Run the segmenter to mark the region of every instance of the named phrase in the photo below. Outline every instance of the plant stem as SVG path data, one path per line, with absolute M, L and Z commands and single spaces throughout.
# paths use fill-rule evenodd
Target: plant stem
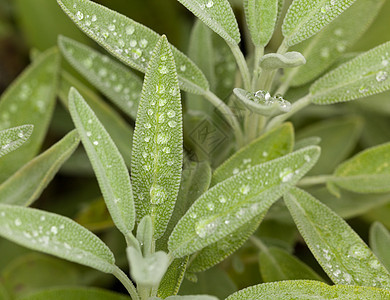
M 307 186 L 309 186 L 321 184 L 325 184 L 331 179 L 335 177 L 332 175 L 319 175 L 317 176 L 309 176 L 304 178 L 298 182 L 298 186 L 302 187 Z
M 136 290 L 136 289 L 130 279 L 126 275 L 119 267 L 115 266 L 115 268 L 112 274 L 120 281 L 127 290 L 133 300 L 138 300 L 140 299 Z
M 265 130 L 266 132 L 277 126 L 281 124 L 286 120 L 297 112 L 299 111 L 310 104 L 311 102 L 310 94 L 307 94 L 307 95 L 300 99 L 294 103 L 293 104 L 290 111 L 284 114 L 277 116 L 270 120 Z
M 250 90 L 251 86 L 251 82 L 249 70 L 244 56 L 237 44 L 229 43 L 228 44 L 234 56 L 240 71 L 243 81 L 244 87 L 246 90 Z
M 268 252 L 268 249 L 260 239 L 254 236 L 252 236 L 249 238 L 252 243 L 261 251 L 266 252 Z
M 260 60 L 264 53 L 264 47 L 261 47 L 255 46 L 254 58 L 253 67 L 252 87 L 252 91 L 254 91 L 257 89 L 257 85 L 258 79 L 260 72 L 260 66 L 259 64 Z

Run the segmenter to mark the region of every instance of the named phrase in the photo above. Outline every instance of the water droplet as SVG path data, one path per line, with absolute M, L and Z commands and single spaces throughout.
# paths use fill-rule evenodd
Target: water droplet
M 335 270 L 333 273 L 334 276 L 337 277 L 341 274 L 341 271 L 339 270 Z
M 161 74 L 167 74 L 168 72 L 168 68 L 166 66 L 162 65 L 160 65 L 158 69 Z
M 184 72 L 186 70 L 186 66 L 185 65 L 181 65 L 180 67 L 180 71 Z
M 159 94 L 161 94 L 165 92 L 165 86 L 162 84 L 158 85 L 156 85 L 156 92 Z M 164 103 L 165 105 L 166 100 L 163 101 L 165 101 Z M 161 101 L 160 102 L 161 104 Z
M 169 118 L 173 118 L 175 116 L 175 112 L 173 110 L 169 110 L 171 111 L 168 111 L 167 115 Z
M 250 190 L 250 186 L 248 185 L 244 185 L 240 187 L 240 193 L 246 195 L 248 194 Z
M 99 143 L 98 141 L 94 141 L 93 143 L 96 147 Z
M 115 26 L 114 24 L 109 24 L 107 28 L 108 28 L 109 31 L 114 31 L 116 27 Z
M 214 4 L 213 0 L 209 0 L 206 4 L 207 9 L 208 8 L 211 8 Z
M 177 96 L 179 93 L 179 89 L 175 87 L 172 87 L 169 92 L 170 95 L 173 96 Z
M 337 44 L 336 48 L 339 53 L 340 51 L 340 53 L 345 51 L 346 49 L 346 44 L 343 42 L 341 42 Z
M 158 184 L 154 183 L 151 188 L 150 191 L 150 193 L 151 203 L 157 205 L 161 204 L 167 199 L 168 195 L 164 187 L 163 187 Z
M 335 5 L 336 1 L 337 0 L 331 0 L 330 3 L 331 5 Z
M 305 153 L 304 158 L 306 162 L 310 162 L 311 160 L 311 159 L 309 155 L 306 154 Z
M 389 61 L 388 60 L 383 58 L 382 63 L 383 66 L 385 67 L 389 65 Z
M 46 217 L 45 219 L 45 216 L 41 216 L 40 219 L 41 221 L 45 221 Z
M 144 170 L 149 171 L 150 170 L 150 166 L 149 165 L 145 165 L 143 166 Z
M 151 128 L 151 124 L 150 123 L 146 123 L 145 122 L 144 127 L 147 129 Z
M 68 243 L 64 242 L 64 247 L 69 250 L 73 249 L 72 248 Z
M 152 109 L 148 109 L 148 112 L 147 112 L 149 116 L 152 116 L 153 114 L 153 110 Z
M 194 219 L 198 216 L 195 214 L 197 213 L 191 212 L 189 216 Z
M 343 273 L 343 279 L 349 284 L 350 284 L 352 280 L 352 276 L 348 273 Z
M 385 71 L 379 71 L 376 75 L 376 79 L 378 82 L 382 82 L 386 80 L 388 77 L 388 73 Z
M 213 233 L 216 229 L 218 225 L 218 222 L 216 221 L 210 221 L 210 219 L 203 219 L 205 220 L 200 220 L 200 221 L 196 223 L 195 228 L 196 233 L 200 238 L 204 238 L 209 235 Z
M 77 11 L 76 16 L 76 17 L 80 22 L 84 17 L 84 16 L 82 12 L 81 11 Z
M 166 61 L 167 59 L 168 58 L 164 55 L 163 54 L 160 58 L 161 61 Z
M 348 255 L 356 259 L 360 260 L 368 258 L 370 256 L 370 252 L 367 248 L 360 244 L 356 244 L 351 246 L 348 252 Z
M 367 89 L 364 85 L 359 88 L 359 93 L 363 93 L 361 94 L 366 93 L 368 92 L 368 87 Z
M 162 134 L 158 134 L 157 139 L 157 143 L 160 144 L 165 144 L 167 143 L 169 139 L 168 135 L 167 135 L 163 133 Z
M 329 57 L 330 53 L 329 54 L 329 49 L 327 47 L 323 47 L 325 48 L 322 48 L 320 52 L 320 56 L 325 59 Z
M 167 153 L 168 155 L 171 151 L 169 147 L 165 147 L 164 149 L 163 147 L 163 152 Z
M 135 47 L 137 45 L 137 41 L 133 39 L 132 39 L 129 44 L 131 48 L 132 47 Z
M 281 173 L 280 171 L 279 176 L 282 181 L 282 182 L 286 182 L 290 181 L 293 177 L 294 174 L 291 168 L 285 168 Z
M 50 230 L 55 236 L 58 232 L 58 230 L 56 226 L 52 226 Z
M 335 35 L 339 37 L 341 37 L 343 34 L 343 29 L 339 28 L 337 28 L 334 32 Z
M 207 206 L 208 210 L 213 211 L 214 209 L 214 204 L 212 203 L 208 203 Z
M 372 266 L 372 268 L 377 270 L 380 269 L 381 265 L 378 260 L 374 259 L 370 261 L 369 264 L 371 268 Z
M 169 121 L 168 123 L 169 127 L 174 128 L 176 127 L 177 123 L 178 122 L 173 121 Z
M 234 168 L 232 172 L 234 174 L 232 175 L 238 174 L 240 170 L 238 168 Z
M 263 157 L 267 157 L 268 156 L 268 152 L 264 151 L 263 151 L 262 155 Z
M 247 164 L 251 163 L 252 160 L 250 158 L 248 159 L 243 159 L 243 164 Z
M 95 22 L 97 20 L 97 16 L 96 15 L 92 15 L 91 20 L 93 22 Z
M 219 202 L 223 204 L 224 203 L 226 203 L 226 198 L 222 195 L 220 196 L 219 197 Z
M 126 34 L 128 35 L 132 35 L 135 31 L 135 30 L 134 26 L 127 26 L 125 30 Z
M 16 226 L 21 226 L 22 224 L 21 220 L 18 218 L 17 219 L 16 218 L 14 222 Z
M 148 154 L 147 152 L 143 152 L 142 154 L 143 158 L 145 158 L 149 155 Z
M 144 140 L 145 142 L 149 142 L 150 141 L 150 137 L 145 137 Z
M 149 42 L 145 39 L 141 39 L 139 43 L 140 47 L 145 48 L 147 47 L 148 43 Z

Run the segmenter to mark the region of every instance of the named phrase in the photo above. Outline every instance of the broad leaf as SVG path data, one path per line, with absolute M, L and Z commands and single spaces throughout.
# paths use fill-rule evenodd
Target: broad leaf
M 284 20 L 282 27 L 282 31 L 287 46 L 292 46 L 307 39 L 318 32 L 336 18 L 356 0 L 314 0 L 310 1 L 304 0 L 294 0 L 289 8 Z
M 214 31 L 229 43 L 236 44 L 240 43 L 240 35 L 237 22 L 231 7 L 228 0 L 177 0 L 182 4 L 196 16 L 201 20 Z
M 349 8 L 317 34 L 309 39 L 294 47 L 293 50 L 301 52 L 305 57 L 307 62 L 305 65 L 293 70 L 286 70 L 285 78 L 290 81 L 291 86 L 297 86 L 307 83 L 317 77 L 327 69 L 359 39 L 373 21 L 386 0 L 356 0 Z
M 370 240 L 370 245 L 373 251 L 377 256 L 381 262 L 387 269 L 390 273 L 390 255 L 389 251 L 390 243 L 390 233 L 388 229 L 384 225 L 379 222 L 375 222 L 371 227 L 369 236 Z
M 133 73 L 126 68 L 109 57 L 100 53 L 89 47 L 68 38 L 60 36 L 58 42 L 61 52 L 70 64 L 79 72 L 95 87 L 120 108 L 124 112 L 135 120 L 142 86 L 142 81 Z
M 317 281 L 299 280 L 295 280 L 293 281 L 285 281 L 273 283 L 269 283 L 261 284 L 247 288 L 235 293 L 227 298 L 226 300 L 236 300 L 259 299 L 275 300 L 298 299 L 319 299 L 323 300 L 332 299 L 355 300 L 356 299 L 363 300 L 382 299 L 384 300 L 390 297 L 390 292 L 386 290 L 377 288 L 353 286 L 339 285 L 330 286 L 326 284 Z
M 390 143 L 385 144 L 367 149 L 359 153 L 339 166 L 336 169 L 330 181 L 347 190 L 359 193 L 375 193 L 390 192 L 390 187 L 389 183 L 390 179 Z
M 294 187 L 284 198 L 285 202 L 291 213 L 297 226 L 310 249 L 324 270 L 335 284 L 339 284 L 371 286 L 390 288 L 390 275 L 367 246 L 346 222 L 327 207 L 309 194 Z
M 115 262 L 113 254 L 105 244 L 95 235 L 69 218 L 35 209 L 8 205 L 4 204 L 0 204 L 0 235 L 16 243 L 31 249 L 50 254 L 81 264 L 91 267 L 106 273 L 111 273 L 115 267 Z
M 370 50 L 343 64 L 334 70 L 328 73 L 315 82 L 310 88 L 311 98 L 312 102 L 316 104 L 328 104 L 353 100 L 380 93 L 390 89 L 390 41 Z
M 146 215 L 151 215 L 154 227 L 154 235 L 157 239 L 163 234 L 173 211 L 180 183 L 183 154 L 182 137 L 182 115 L 179 88 L 174 61 L 170 46 L 165 37 L 162 37 L 158 43 L 150 61 L 143 88 L 137 116 L 134 135 L 132 161 L 132 177 L 138 221 Z
M 23 125 L 21 126 L 15 127 L 7 129 L 0 131 L 0 157 L 18 148 L 29 139 L 33 131 L 33 125 Z
M 131 183 L 127 168 L 116 146 L 107 132 L 94 113 L 82 97 L 76 90 L 72 88 L 69 94 L 69 110 L 76 127 L 80 135 L 81 140 L 93 167 L 101 190 L 108 209 L 115 224 L 122 233 L 126 236 L 133 229 L 135 221 L 135 213 Z
M 23 147 L 0 159 L 0 182 L 4 181 L 8 177 L 37 154 L 40 148 L 46 133 L 52 114 L 55 103 L 55 93 L 57 85 L 57 81 L 59 64 L 59 52 L 55 49 L 49 49 L 41 55 L 27 68 L 23 72 L 18 78 L 2 95 L 0 102 L 0 130 L 25 124 L 30 124 L 34 126 L 34 130 L 30 138 Z
M 304 56 L 300 53 L 295 51 L 291 51 L 293 52 L 288 52 L 283 54 L 275 53 L 270 53 L 263 56 L 260 61 L 260 65 L 262 69 L 269 70 L 273 70 L 281 68 L 292 68 L 300 66 L 306 64 L 306 60 Z
M 159 35 L 150 29 L 114 11 L 88 0 L 56 0 L 68 15 L 86 34 L 97 42 L 109 52 L 116 57 L 125 63 L 141 72 L 146 72 L 153 51 L 159 39 Z M 202 73 L 192 61 L 176 48 L 172 47 L 172 51 L 174 56 L 177 67 L 181 88 L 189 92 L 200 93 L 208 89 L 208 82 Z
M 67 135 L 61 140 L 43 153 L 32 160 L 20 169 L 0 185 L 0 203 L 28 206 L 37 199 L 52 179 L 62 165 L 70 156 L 79 144 L 78 132 L 74 131 Z
M 214 243 L 233 232 L 246 223 L 265 212 L 274 202 L 297 182 L 317 161 L 320 151 L 318 147 L 309 147 L 299 151 L 249 169 L 233 176 L 209 190 L 196 201 L 178 223 L 170 236 L 168 247 L 175 257 L 181 257 L 198 251 L 205 247 Z
M 278 12 L 279 0 L 244 0 L 244 6 L 246 21 L 254 45 L 259 46 L 266 46 L 271 38 L 273 34 L 277 18 Z

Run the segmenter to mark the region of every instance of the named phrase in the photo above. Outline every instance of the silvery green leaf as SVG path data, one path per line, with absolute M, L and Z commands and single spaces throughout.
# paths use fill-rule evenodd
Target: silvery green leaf
M 338 166 L 330 180 L 338 186 L 347 190 L 359 193 L 373 193 L 390 192 L 390 187 L 389 183 L 390 179 L 390 143 L 386 143 L 375 147 L 369 148 L 357 154 L 339 166 Z
M 121 64 L 118 63 L 109 57 L 100 53 L 89 47 L 64 36 L 60 36 L 58 42 L 61 52 L 68 62 L 90 82 L 95 87 L 129 116 L 135 119 L 136 117 L 142 85 L 141 79 Z
M 88 0 L 56 0 L 61 7 L 76 24 L 77 26 L 114 56 L 130 66 L 145 74 L 153 51 L 160 37 L 157 33 L 141 24 L 136 22 L 129 18 L 105 7 Z M 198 67 L 181 52 L 172 46 L 172 50 L 177 68 L 181 88 L 189 92 L 202 94 L 204 90 L 208 90 L 208 82 Z
M 243 89 L 239 88 L 234 88 L 233 92 L 242 103 L 244 107 L 255 113 L 266 116 L 273 116 L 285 113 L 289 111 L 291 107 L 291 103 L 285 100 L 280 96 L 272 97 L 269 92 L 264 91 L 260 90 L 255 93 L 249 92 Z
M 144 258 L 139 251 L 132 247 L 128 247 L 126 252 L 129 260 L 130 266 L 130 270 L 132 277 L 135 281 L 138 284 L 146 286 L 157 286 L 161 280 L 168 267 L 169 259 L 166 253 L 162 251 L 158 251 L 145 257 Z
M 20 126 L 7 129 L 0 131 L 0 157 L 16 149 L 26 142 L 31 135 L 33 131 L 33 125 L 24 125 Z
M 353 100 L 364 97 L 383 92 L 390 89 L 390 41 L 368 51 L 345 63 L 326 74 L 315 82 L 310 88 L 312 102 L 316 104 L 329 104 Z
M 0 203 L 27 206 L 29 205 L 38 198 L 62 165 L 71 155 L 80 142 L 77 131 L 72 131 L 50 148 L 26 164 L 0 185 Z
M 357 299 L 362 300 L 371 300 L 376 299 L 384 300 L 390 298 L 390 292 L 384 289 L 369 287 L 365 287 L 341 285 L 336 285 L 330 286 L 324 283 L 318 281 L 302 280 L 292 280 L 290 281 L 285 281 L 261 284 L 250 287 L 239 291 L 228 297 L 226 300 L 236 300 L 259 299 L 275 300 L 298 299 L 314 299 L 329 300 L 334 299 L 353 300 Z
M 301 139 L 297 141 L 296 142 L 294 146 L 294 150 L 296 150 L 312 145 L 319 145 L 320 141 L 321 143 L 321 139 L 320 137 L 312 136 L 314 137 L 309 137 Z
M 73 87 L 69 93 L 69 110 L 74 123 L 80 135 L 81 140 L 90 160 L 94 170 L 102 193 L 108 209 L 115 224 L 122 233 L 126 236 L 133 229 L 135 220 L 135 213 L 131 183 L 127 168 L 116 146 L 107 132 L 99 120 L 80 94 Z
M 95 235 L 69 218 L 35 209 L 11 205 L 0 204 L 0 235 L 7 239 L 25 247 L 52 255 L 94 268 L 106 273 L 112 273 L 115 267 L 115 260 L 113 255 L 109 248 Z
M 290 6 L 284 19 L 282 27 L 282 31 L 287 46 L 292 46 L 307 39 L 315 34 L 335 19 L 356 0 L 314 0 L 310 1 L 304 0 L 294 0 Z
M 236 44 L 240 43 L 240 35 L 237 22 L 232 9 L 230 5 L 228 0 L 177 0 L 182 4 L 209 27 L 229 43 Z
M 356 0 L 353 4 L 338 17 L 314 36 L 294 47 L 293 50 L 301 52 L 308 62 L 305 65 L 293 70 L 286 70 L 285 78 L 289 78 L 291 86 L 298 86 L 309 82 L 321 74 L 340 58 L 362 35 L 373 21 L 386 0 Z
M 304 56 L 300 53 L 295 51 L 291 51 L 293 52 L 288 52 L 284 54 L 274 53 L 270 53 L 263 56 L 260 61 L 260 65 L 262 69 L 269 70 L 273 70 L 281 68 L 291 68 L 300 66 L 305 64 L 306 60 Z
M 326 206 L 306 192 L 296 188 L 292 188 L 288 194 L 284 197 L 285 202 L 293 217 L 302 236 L 313 254 L 324 270 L 335 284 L 358 285 L 362 285 L 380 287 L 390 289 L 390 275 L 363 241 L 343 219 L 332 211 Z
M 31 124 L 35 127 L 30 139 L 25 142 L 24 146 L 9 154 L 5 157 L 0 158 L 0 182 L 2 182 L 22 166 L 34 157 L 39 151 L 44 138 L 46 134 L 55 104 L 55 94 L 57 86 L 59 65 L 59 54 L 57 49 L 49 49 L 40 55 L 34 62 L 30 64 L 8 88 L 2 95 L 0 101 L 0 130 L 27 124 Z
M 142 253 L 146 256 L 152 252 L 153 234 L 153 228 L 152 221 L 150 216 L 146 215 L 146 216 L 142 218 L 142 219 L 138 225 L 137 229 L 137 233 L 136 237 L 143 249 Z
M 168 248 L 175 257 L 181 257 L 198 251 L 230 234 L 243 225 L 266 211 L 274 202 L 297 182 L 317 161 L 320 151 L 318 147 L 313 146 L 301 150 L 241 172 L 218 184 L 199 197 L 177 224 L 170 237 L 168 244 Z
M 185 273 L 189 256 L 174 259 L 169 266 L 160 283 L 158 290 L 157 295 L 163 298 L 165 298 L 171 295 L 176 295 L 178 292 L 184 278 Z
M 276 23 L 279 7 L 281 1 L 277 0 L 244 0 L 244 7 L 246 20 L 253 43 L 257 46 L 266 46 L 271 38 L 273 34 Z
M 379 222 L 372 223 L 370 230 L 369 238 L 370 240 L 370 245 L 373 251 L 381 262 L 387 269 L 389 272 L 390 268 L 390 255 L 389 251 L 390 243 L 390 233 L 384 225 Z
M 132 166 L 132 176 L 137 214 L 139 220 L 146 215 L 150 215 L 152 219 L 154 228 L 154 237 L 158 238 L 163 234 L 173 211 L 180 183 L 183 154 L 182 121 L 181 105 L 178 81 L 173 56 L 167 39 L 163 36 L 157 44 L 152 56 L 145 79 L 137 116 L 133 143 Z

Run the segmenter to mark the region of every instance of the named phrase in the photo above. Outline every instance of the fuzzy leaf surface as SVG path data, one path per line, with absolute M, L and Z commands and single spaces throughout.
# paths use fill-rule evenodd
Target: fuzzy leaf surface
M 137 116 L 134 134 L 132 160 L 132 178 L 138 220 L 142 219 L 146 214 L 151 216 L 154 228 L 154 237 L 159 238 L 165 230 L 174 208 L 180 184 L 183 154 L 182 119 L 180 91 L 171 47 L 164 35 L 156 46 L 146 74 Z
M 45 253 L 54 255 L 58 257 L 91 267 L 106 273 L 111 273 L 115 267 L 115 260 L 113 255 L 109 248 L 95 235 L 69 218 L 35 209 L 5 204 L 0 204 L 0 235 L 5 238 L 25 247 Z
M 390 292 L 386 290 L 377 288 L 356 286 L 338 285 L 331 286 L 317 281 L 301 280 L 295 280 L 291 281 L 286 281 L 261 284 L 244 289 L 235 293 L 227 298 L 225 300 L 241 300 L 254 299 L 275 300 L 298 299 L 313 299 L 326 300 L 334 299 L 353 300 L 357 299 L 362 300 L 370 300 L 374 299 L 381 300 L 387 300 L 390 296 Z
M 272 204 L 298 181 L 316 162 L 321 150 L 316 146 L 306 148 L 266 163 L 254 167 L 233 176 L 204 193 L 191 207 L 178 223 L 170 236 L 168 247 L 175 257 L 181 257 L 198 251 L 205 247 L 214 243 L 233 232 L 246 223 L 265 212 Z
M 297 188 L 292 188 L 288 194 L 284 197 L 285 202 L 293 217 L 301 234 L 312 252 L 321 266 L 335 284 L 357 285 L 364 286 L 372 286 L 390 289 L 390 275 L 368 247 L 349 225 L 340 217 L 319 201 L 307 193 Z
M 74 123 L 80 135 L 81 140 L 94 170 L 102 193 L 108 209 L 115 224 L 124 235 L 128 234 L 133 229 L 135 221 L 135 213 L 133 197 L 129 174 L 126 165 L 115 144 L 95 114 L 85 101 L 78 91 L 72 88 L 69 94 L 69 110 Z
M 262 69 L 271 70 L 273 70 L 281 68 L 291 68 L 298 67 L 305 64 L 306 60 L 304 56 L 300 53 L 295 51 L 291 51 L 284 54 L 274 53 L 270 53 L 263 56 L 260 61 L 260 65 Z
M 284 19 L 282 30 L 283 36 L 285 37 L 287 46 L 292 46 L 307 39 L 315 34 L 335 19 L 356 0 L 314 0 L 310 1 L 304 0 L 294 0 L 290 6 Z
M 220 0 L 216 1 L 212 0 L 177 0 L 183 5 L 215 32 L 228 42 L 230 43 L 237 44 L 240 42 L 240 35 L 237 22 L 232 9 L 230 5 L 228 0 Z
M 390 188 L 389 184 L 390 178 L 390 143 L 386 143 L 375 147 L 369 148 L 359 153 L 339 166 L 335 171 L 331 181 L 341 187 L 347 190 L 359 193 L 374 193 L 389 192 Z
M 0 131 L 0 157 L 18 148 L 22 145 L 28 140 L 31 135 L 33 131 L 33 125 L 23 125 L 21 126 L 15 127 L 7 129 Z
M 34 130 L 29 140 L 25 142 L 24 146 L 11 153 L 6 157 L 0 158 L 0 182 L 2 182 L 37 154 L 45 137 L 52 114 L 55 103 L 55 95 L 57 83 L 59 64 L 59 52 L 55 49 L 49 49 L 41 55 L 23 71 L 21 75 L 14 81 L 2 95 L 0 101 L 0 130 L 26 124 L 30 124 L 34 126 Z
M 370 229 L 369 237 L 370 241 L 370 245 L 373 251 L 389 272 L 390 269 L 390 255 L 389 251 L 390 243 L 390 233 L 384 225 L 379 222 L 374 222 Z
M 380 93 L 390 89 L 390 42 L 387 42 L 370 50 L 343 64 L 325 75 L 316 81 L 310 88 L 312 102 L 316 104 L 329 104 L 348 101 L 357 99 Z
M 157 33 L 141 24 L 136 22 L 129 18 L 105 7 L 88 0 L 57 0 L 60 6 L 82 31 L 98 43 L 114 56 L 128 65 L 145 74 L 153 51 L 160 37 Z M 208 88 L 208 82 L 197 66 L 186 56 L 174 47 L 172 47 L 181 87 L 186 91 L 194 93 L 201 93 Z
M 16 205 L 28 206 L 39 197 L 42 192 L 52 179 L 62 165 L 71 155 L 77 147 L 80 140 L 77 131 L 73 131 L 43 153 L 38 156 L 25 165 L 0 185 L 0 203 Z
M 64 36 L 60 36 L 58 42 L 61 52 L 69 63 L 94 86 L 131 118 L 135 119 L 137 114 L 138 104 L 142 87 L 142 82 L 139 77 L 125 67 L 108 56 L 104 55 L 89 47 Z

